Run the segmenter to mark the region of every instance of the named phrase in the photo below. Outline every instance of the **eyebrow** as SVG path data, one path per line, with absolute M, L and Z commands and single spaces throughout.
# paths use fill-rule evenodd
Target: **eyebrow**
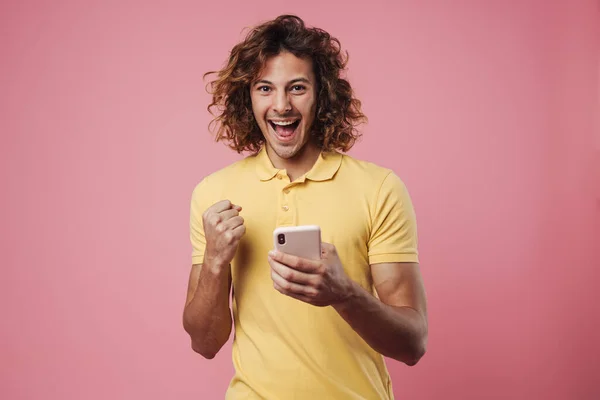
M 308 79 L 304 78 L 295 78 L 287 83 L 287 85 L 289 85 L 300 82 L 311 84 L 311 83 Z M 272 85 L 274 84 L 270 81 L 263 79 L 256 81 L 254 85 L 260 84 L 260 83 Z

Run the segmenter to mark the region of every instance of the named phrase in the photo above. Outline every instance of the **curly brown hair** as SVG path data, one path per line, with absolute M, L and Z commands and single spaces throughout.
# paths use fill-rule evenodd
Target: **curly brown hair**
M 268 59 L 286 51 L 300 58 L 306 57 L 312 60 L 318 89 L 316 114 L 312 129 L 312 134 L 321 148 L 326 151 L 337 150 L 347 152 L 361 135 L 355 127 L 368 120 L 361 110 L 361 102 L 354 97 L 350 83 L 341 76 L 347 64 L 348 58 L 347 51 L 342 54 L 340 42 L 324 30 L 317 28 L 307 28 L 303 20 L 295 15 L 283 15 L 251 29 L 243 41 L 233 47 L 227 64 L 222 70 L 207 72 L 204 77 L 210 74 L 217 74 L 216 79 L 207 85 L 207 90 L 212 96 L 212 102 L 208 107 L 209 112 L 215 117 L 208 126 L 212 132 L 217 125 L 216 141 L 224 141 L 231 148 L 238 152 L 249 151 L 255 153 L 259 151 L 265 140 L 253 114 L 250 93 L 251 84 L 257 79 Z M 212 108 L 217 108 L 221 113 L 215 116 Z

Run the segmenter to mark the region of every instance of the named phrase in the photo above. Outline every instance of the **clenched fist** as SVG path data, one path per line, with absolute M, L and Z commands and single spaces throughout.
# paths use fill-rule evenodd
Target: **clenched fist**
M 228 266 L 235 255 L 240 240 L 245 232 L 244 220 L 239 214 L 242 208 L 233 204 L 228 200 L 224 200 L 214 204 L 205 211 L 203 215 L 203 223 L 206 241 L 206 247 L 204 261 L 217 268 L 224 268 Z

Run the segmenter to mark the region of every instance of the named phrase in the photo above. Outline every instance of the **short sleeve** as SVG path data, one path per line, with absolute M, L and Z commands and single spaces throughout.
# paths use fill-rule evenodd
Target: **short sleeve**
M 412 202 L 406 187 L 399 177 L 391 172 L 384 178 L 374 203 L 371 207 L 372 211 L 372 227 L 368 245 L 369 264 L 395 262 L 418 262 L 418 242 L 416 217 Z
M 205 180 L 203 180 L 193 190 L 191 198 L 190 213 L 190 222 L 189 226 L 190 230 L 190 239 L 192 246 L 192 264 L 201 264 L 203 260 L 206 243 L 203 225 L 202 216 L 205 210 L 208 208 L 206 199 Z

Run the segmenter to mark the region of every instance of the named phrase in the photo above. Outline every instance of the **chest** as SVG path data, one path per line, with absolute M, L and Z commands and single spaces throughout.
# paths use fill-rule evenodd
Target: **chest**
M 368 264 L 368 243 L 371 226 L 371 215 L 368 196 L 360 190 L 352 190 L 352 187 L 340 187 L 333 182 L 311 182 L 293 183 L 278 181 L 259 183 L 263 186 L 249 185 L 238 185 L 231 193 L 231 201 L 243 207 L 242 213 L 246 226 L 246 234 L 242 240 L 234 263 L 250 272 L 254 265 L 263 265 L 257 268 L 264 269 L 266 254 L 273 246 L 273 230 L 280 226 L 317 225 L 321 227 L 322 241 L 335 245 L 347 274 L 366 288 L 370 285 L 370 268 Z

